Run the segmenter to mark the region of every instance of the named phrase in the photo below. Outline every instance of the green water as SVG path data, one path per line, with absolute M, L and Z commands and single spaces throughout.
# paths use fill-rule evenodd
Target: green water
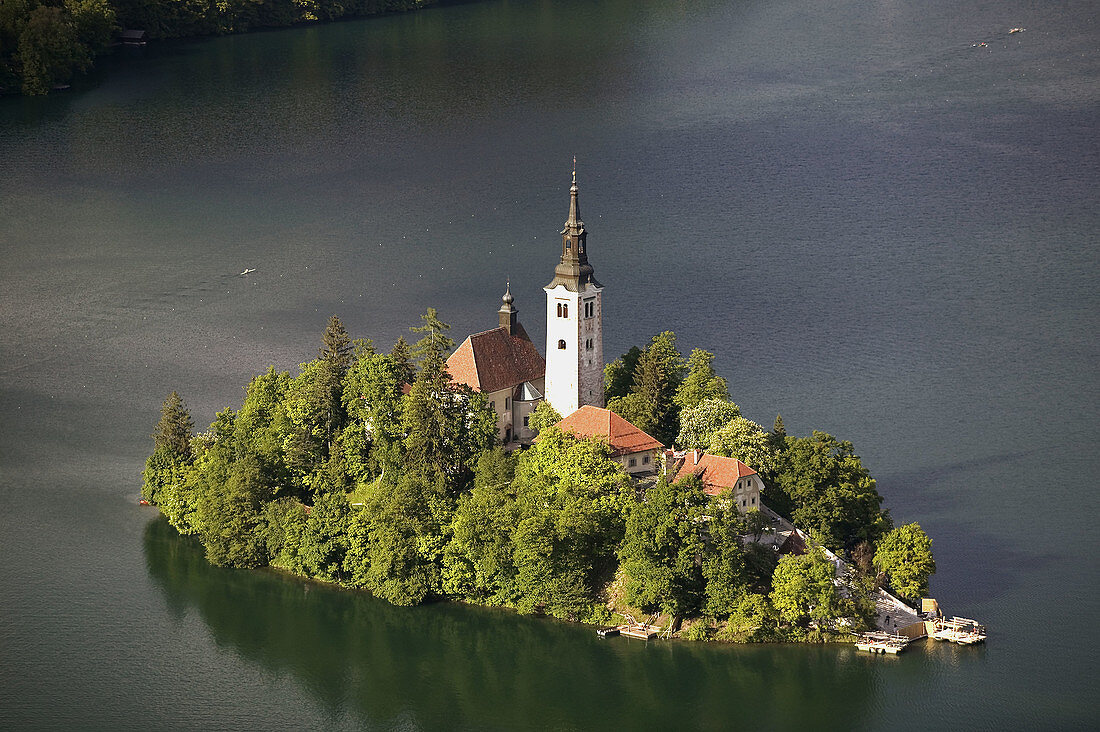
M 486 1 L 406 15 L 156 46 L 105 62 L 82 86 L 46 99 L 0 98 L 0 692 L 0 727 L 141 729 L 462 728 L 1066 729 L 1096 727 L 1096 651 L 1083 634 L 1098 621 L 1095 538 L 1100 342 L 1098 215 L 1100 74 L 1092 4 L 828 2 Z M 708 347 L 746 415 L 767 426 L 780 411 L 791 434 L 820 428 L 854 442 L 898 522 L 919 521 L 933 538 L 938 567 L 931 588 L 948 612 L 981 619 L 991 632 L 984 648 L 920 645 L 898 658 L 870 658 L 845 647 L 739 647 L 598 640 L 589 628 L 452 604 L 407 609 L 269 572 L 229 572 L 207 566 L 195 546 L 136 505 L 140 472 L 163 396 L 178 388 L 201 426 L 243 397 L 242 385 L 270 364 L 289 369 L 315 354 L 326 319 L 337 312 L 352 332 L 388 346 L 432 304 L 460 337 L 492 326 L 507 277 L 525 327 L 539 343 L 541 298 L 554 266 L 574 153 L 594 268 L 604 286 L 606 356 L 612 357 L 664 329 L 676 330 L 682 349 Z

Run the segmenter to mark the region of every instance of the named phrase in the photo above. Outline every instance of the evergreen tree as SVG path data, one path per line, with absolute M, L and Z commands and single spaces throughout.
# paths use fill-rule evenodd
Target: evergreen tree
M 786 432 L 781 414 L 778 413 L 774 421 L 773 426 L 772 435 L 778 438 L 786 437 Z
M 423 326 L 416 326 L 410 327 L 410 331 L 424 334 L 411 349 L 412 355 L 422 364 L 431 355 L 441 356 L 445 359 L 447 354 L 454 350 L 456 343 L 445 333 L 452 327 L 440 319 L 435 308 L 429 307 L 421 317 L 424 322 Z
M 641 352 L 634 370 L 632 383 L 628 394 L 608 400 L 608 408 L 665 444 L 671 444 L 679 432 L 679 409 L 674 401 L 674 397 L 683 379 L 685 369 L 682 355 L 676 350 L 674 333 L 667 331 L 653 337 L 649 345 Z
M 190 442 L 193 432 L 193 421 L 181 397 L 177 392 L 173 391 L 166 399 L 162 407 L 161 416 L 152 436 L 154 441 L 154 448 L 163 450 L 182 459 L 190 457 Z
M 406 435 L 405 448 L 408 458 L 407 464 L 410 469 L 430 480 L 445 477 L 446 469 L 450 462 L 447 452 L 447 436 L 448 428 L 444 401 L 450 398 L 449 381 L 442 355 L 435 351 L 427 351 L 425 359 L 409 393 L 404 400 L 402 419 Z
M 634 346 L 619 358 L 605 365 L 604 370 L 605 394 L 605 404 L 613 399 L 624 397 L 629 393 L 634 377 L 634 372 L 642 353 L 640 348 Z
M 328 365 L 333 382 L 339 382 L 343 377 L 352 361 L 353 344 L 348 333 L 340 320 L 336 315 L 332 315 L 322 335 L 323 347 L 319 349 L 320 358 Z
M 410 346 L 403 336 L 399 336 L 392 349 L 390 354 L 394 361 L 397 367 L 402 380 L 401 384 L 412 384 L 416 374 L 416 370 L 412 360 L 412 354 Z

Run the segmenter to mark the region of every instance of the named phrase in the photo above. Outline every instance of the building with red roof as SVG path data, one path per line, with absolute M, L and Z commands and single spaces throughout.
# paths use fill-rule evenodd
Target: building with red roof
M 593 438 L 606 442 L 611 449 L 613 458 L 622 463 L 629 473 L 642 473 L 657 470 L 657 458 L 664 445 L 622 417 L 610 410 L 589 405 L 584 405 L 555 425 L 564 432 L 571 433 L 580 438 Z
M 545 370 L 545 362 L 518 320 L 518 311 L 513 305 L 510 287 L 503 297 L 503 304 L 498 312 L 500 325 L 496 328 L 469 336 L 448 359 L 447 368 L 453 382 L 468 385 L 475 390 L 485 394 L 497 415 L 498 436 L 505 445 L 530 444 L 536 434 L 528 425 L 529 416 L 543 397 Z
M 696 450 L 683 453 L 666 452 L 666 463 L 668 474 L 675 475 L 674 482 L 689 476 L 696 476 L 701 480 L 705 492 L 709 495 L 716 496 L 728 490 L 734 505 L 743 512 L 753 508 L 760 509 L 760 496 L 764 486 L 757 472 L 738 459 L 713 455 Z

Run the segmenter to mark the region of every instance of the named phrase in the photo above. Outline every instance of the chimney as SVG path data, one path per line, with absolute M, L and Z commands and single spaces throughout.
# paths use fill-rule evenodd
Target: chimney
M 698 449 L 694 449 L 696 450 L 693 450 L 693 465 L 697 465 L 699 461 L 700 456 L 700 452 Z

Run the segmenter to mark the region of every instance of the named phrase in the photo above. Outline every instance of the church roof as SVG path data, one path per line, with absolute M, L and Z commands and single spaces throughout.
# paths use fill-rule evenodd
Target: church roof
M 509 334 L 503 326 L 469 336 L 448 359 L 447 368 L 454 382 L 466 384 L 479 391 L 487 393 L 511 387 L 542 378 L 545 373 L 545 361 L 520 327 L 518 334 Z
M 557 427 L 564 432 L 572 432 L 578 437 L 603 439 L 610 445 L 613 455 L 629 454 L 647 450 L 664 448 L 660 442 L 620 416 L 610 410 L 589 405 L 585 405 L 557 423 Z
M 757 472 L 738 459 L 688 451 L 674 481 L 693 475 L 699 477 L 707 494 L 712 495 L 717 495 L 726 489 L 734 486 L 739 478 L 746 477 Z

